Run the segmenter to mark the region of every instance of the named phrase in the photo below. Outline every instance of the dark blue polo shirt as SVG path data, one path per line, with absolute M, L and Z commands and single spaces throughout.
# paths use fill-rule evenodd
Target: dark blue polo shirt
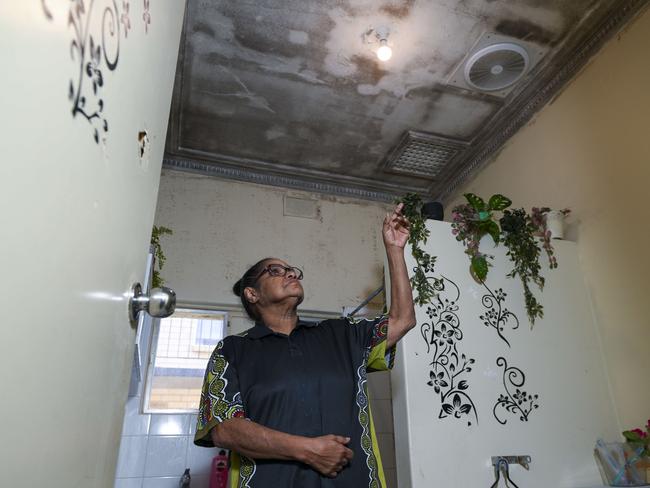
M 388 320 L 385 315 L 375 319 L 354 321 L 346 318 L 323 321 L 317 324 L 301 321 L 289 336 L 277 333 L 260 323 L 239 336 L 228 336 L 217 345 L 208 364 L 204 381 L 194 443 L 198 445 L 213 447 L 209 431 L 219 423 L 235 417 L 246 418 L 272 429 L 296 435 L 312 437 L 330 434 L 351 437 L 348 447 L 355 452 L 352 461 L 333 479 L 321 475 L 309 466 L 296 461 L 252 459 L 234 453 L 231 457 L 231 487 L 252 488 L 358 488 L 362 487 L 383 488 L 385 482 L 367 397 L 366 372 L 392 368 L 394 349 L 386 351 Z

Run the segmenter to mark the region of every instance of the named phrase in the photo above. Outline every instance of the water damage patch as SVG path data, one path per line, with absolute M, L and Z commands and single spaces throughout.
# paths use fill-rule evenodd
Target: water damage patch
M 204 22 L 197 22 L 193 27 L 193 32 L 196 33 L 201 33 L 206 35 L 211 38 L 215 38 L 216 33 L 215 31 L 211 26 Z
M 360 55 L 353 55 L 350 60 L 356 65 L 357 71 L 355 74 L 355 79 L 360 83 L 377 84 L 388 72 L 380 67 L 379 63 L 376 59 Z
M 495 29 L 498 33 L 525 41 L 537 43 L 543 45 L 552 45 L 558 39 L 556 34 L 526 20 L 522 19 L 514 20 L 506 19 L 499 22 Z
M 391 3 L 384 5 L 380 7 L 380 11 L 389 15 L 395 18 L 402 19 L 406 17 L 410 14 L 412 7 L 416 0 L 405 0 L 400 3 Z

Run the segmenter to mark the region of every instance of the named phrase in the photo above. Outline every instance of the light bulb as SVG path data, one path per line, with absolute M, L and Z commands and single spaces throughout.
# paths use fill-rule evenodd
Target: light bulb
M 387 45 L 387 41 L 384 39 L 381 40 L 381 45 L 378 49 L 376 53 L 379 60 L 384 61 L 388 61 L 392 56 L 392 49 Z

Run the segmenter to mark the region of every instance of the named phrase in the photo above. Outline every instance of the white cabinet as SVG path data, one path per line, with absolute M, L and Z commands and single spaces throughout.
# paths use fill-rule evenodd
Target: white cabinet
M 516 465 L 510 467 L 511 479 L 520 486 L 528 488 L 574 488 L 600 485 L 601 481 L 593 456 L 594 444 L 598 438 L 615 438 L 619 433 L 608 388 L 598 335 L 593 319 L 590 300 L 584 286 L 575 246 L 572 242 L 555 241 L 559 269 L 541 271 L 547 280 L 544 292 L 533 290 L 544 307 L 544 316 L 531 330 L 524 307 L 522 287 L 518 279 L 505 278 L 512 267 L 502 247 L 493 249 L 490 241 L 482 242 L 482 250 L 494 256 L 485 287 L 470 278 L 468 255 L 451 234 L 450 223 L 428 222 L 431 233 L 426 249 L 438 258 L 434 275 L 445 283 L 438 300 L 417 309 L 418 326 L 399 343 L 396 365 L 392 373 L 396 451 L 399 486 L 415 488 L 442 486 L 451 488 L 488 487 L 495 481 L 490 456 L 509 455 L 531 455 L 530 471 Z M 410 270 L 415 263 L 408 252 Z

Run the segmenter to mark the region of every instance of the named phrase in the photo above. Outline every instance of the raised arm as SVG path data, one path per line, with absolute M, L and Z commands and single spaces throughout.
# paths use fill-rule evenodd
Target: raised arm
M 388 335 L 386 348 L 390 348 L 395 344 L 410 330 L 416 325 L 415 313 L 411 287 L 404 255 L 405 248 L 409 235 L 409 222 L 401 213 L 404 204 L 399 204 L 391 214 L 387 214 L 383 224 L 382 234 L 387 256 L 390 279 L 391 303 L 389 313 Z
M 325 476 L 335 477 L 353 457 L 353 451 L 346 447 L 351 438 L 334 435 L 327 435 L 313 438 L 293 435 L 268 428 L 254 422 L 239 418 L 233 418 L 216 425 L 210 432 L 211 437 L 215 445 L 235 451 L 253 459 L 264 459 L 295 460 L 310 466 Z

